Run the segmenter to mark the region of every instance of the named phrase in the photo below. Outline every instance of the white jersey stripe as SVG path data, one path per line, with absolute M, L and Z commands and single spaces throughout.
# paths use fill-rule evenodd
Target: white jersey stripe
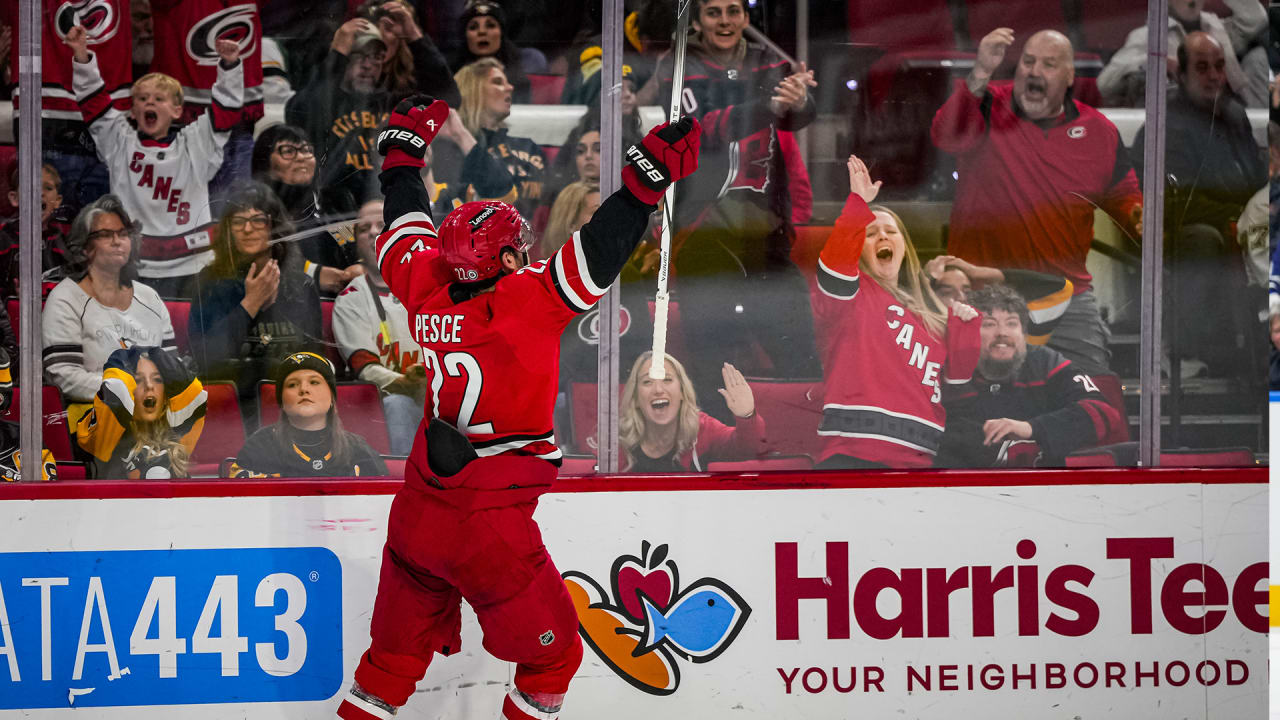
M 579 312 L 584 312 L 590 309 L 592 303 L 583 300 L 577 291 L 568 280 L 564 268 L 564 259 L 565 249 L 563 246 L 554 256 L 553 270 L 557 283 L 565 295 Z
M 857 282 L 860 280 L 860 276 L 856 275 L 852 276 L 846 275 L 833 270 L 824 263 L 820 257 L 818 263 L 819 269 L 835 278 L 849 282 Z
M 207 400 L 207 391 L 202 389 L 193 402 L 190 403 L 179 411 L 169 410 L 166 412 L 170 426 L 176 428 L 187 422 L 198 409 L 206 406 Z
M 378 266 L 381 267 L 391 248 L 404 238 L 410 236 L 421 236 L 436 237 L 435 229 L 429 218 L 424 213 L 411 213 L 399 218 L 386 240 L 382 241 L 382 245 L 378 258 Z
M 607 292 L 607 288 L 601 288 L 595 283 L 594 279 L 590 276 L 589 267 L 586 261 L 582 245 L 580 231 L 575 231 L 571 240 L 580 277 L 587 292 L 596 298 L 602 297 Z
M 827 431 L 819 430 L 817 435 L 824 436 L 835 436 L 848 438 L 877 440 L 894 444 L 922 452 L 932 456 L 936 454 L 936 449 L 932 449 L 889 436 L 876 434 L 841 432 L 843 431 Z
M 536 720 L 556 720 L 559 714 L 558 712 L 552 712 L 550 713 L 542 711 L 530 704 L 517 689 L 513 688 L 509 693 L 509 697 L 518 710 L 523 713 Z
M 129 391 L 124 382 L 118 378 L 108 378 L 103 380 L 103 389 L 111 394 L 119 402 L 129 415 L 133 414 L 135 407 L 135 402 L 133 393 Z
M 353 692 L 347 695 L 344 700 L 361 710 L 381 720 L 394 720 L 394 714 L 378 706 L 368 702 Z
M 554 435 L 549 435 L 537 438 L 516 440 L 491 446 L 480 448 L 475 448 L 478 456 L 483 457 L 488 457 L 496 455 L 512 450 L 519 449 L 534 443 L 543 442 L 554 444 Z M 549 453 L 546 455 L 553 455 L 557 453 Z

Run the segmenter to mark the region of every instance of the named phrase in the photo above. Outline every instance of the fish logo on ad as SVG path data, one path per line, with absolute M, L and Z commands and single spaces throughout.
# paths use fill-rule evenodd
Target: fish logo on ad
M 668 557 L 668 545 L 658 545 L 650 554 L 651 544 L 645 541 L 640 556 L 622 555 L 615 560 L 610 572 L 611 595 L 587 574 L 571 570 L 562 575 L 579 616 L 581 637 L 612 670 L 636 688 L 654 695 L 670 695 L 678 689 L 680 680 L 679 658 L 696 664 L 712 661 L 732 644 L 752 611 L 743 597 L 721 580 L 705 577 L 681 588 L 676 563 Z

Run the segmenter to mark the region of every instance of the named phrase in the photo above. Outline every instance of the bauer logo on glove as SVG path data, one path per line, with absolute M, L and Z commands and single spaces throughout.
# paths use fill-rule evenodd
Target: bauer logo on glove
M 650 158 L 646 156 L 639 146 L 632 145 L 628 150 L 626 154 L 628 159 L 636 165 L 646 178 L 651 181 L 650 185 L 656 189 L 664 188 L 668 181 L 664 173 L 655 166 Z
M 623 182 L 636 198 L 649 205 L 656 205 L 668 185 L 689 175 L 696 169 L 701 130 L 698 120 L 686 115 L 675 123 L 658 125 L 640 142 L 626 151 L 627 166 L 622 171 Z
M 382 170 L 403 166 L 423 168 L 426 149 L 439 131 L 450 110 L 444 102 L 424 95 L 415 95 L 401 101 L 392 112 L 385 128 L 379 134 L 377 140 L 377 151 L 384 156 Z
M 388 128 L 380 134 L 377 141 L 379 146 L 392 140 L 397 140 L 410 143 L 416 148 L 422 148 L 426 146 L 426 141 L 421 137 L 407 130 L 396 128 Z

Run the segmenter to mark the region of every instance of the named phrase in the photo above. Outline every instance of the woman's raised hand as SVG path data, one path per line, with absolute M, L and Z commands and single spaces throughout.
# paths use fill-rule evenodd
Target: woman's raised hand
M 868 204 L 874 201 L 882 185 L 882 181 L 876 181 L 872 182 L 869 171 L 863 161 L 855 155 L 850 155 L 847 163 L 851 192 L 858 195 Z
M 722 375 L 725 387 L 718 391 L 724 398 L 729 410 L 737 417 L 746 418 L 752 416 L 755 411 L 754 395 L 749 385 L 740 371 L 726 361 L 722 368 Z

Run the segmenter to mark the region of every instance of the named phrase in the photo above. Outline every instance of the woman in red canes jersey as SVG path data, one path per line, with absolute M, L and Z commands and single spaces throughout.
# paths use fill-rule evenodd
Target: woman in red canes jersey
M 881 181 L 872 182 L 864 162 L 851 155 L 848 165 L 851 193 L 820 256 L 813 305 L 824 354 L 826 388 L 819 434 L 826 440 L 818 459 L 820 468 L 894 467 L 930 467 L 945 425 L 941 384 L 967 382 L 980 356 L 979 318 L 973 309 L 957 301 L 948 308 L 934 293 L 900 217 L 884 206 L 869 206 L 879 192 Z

